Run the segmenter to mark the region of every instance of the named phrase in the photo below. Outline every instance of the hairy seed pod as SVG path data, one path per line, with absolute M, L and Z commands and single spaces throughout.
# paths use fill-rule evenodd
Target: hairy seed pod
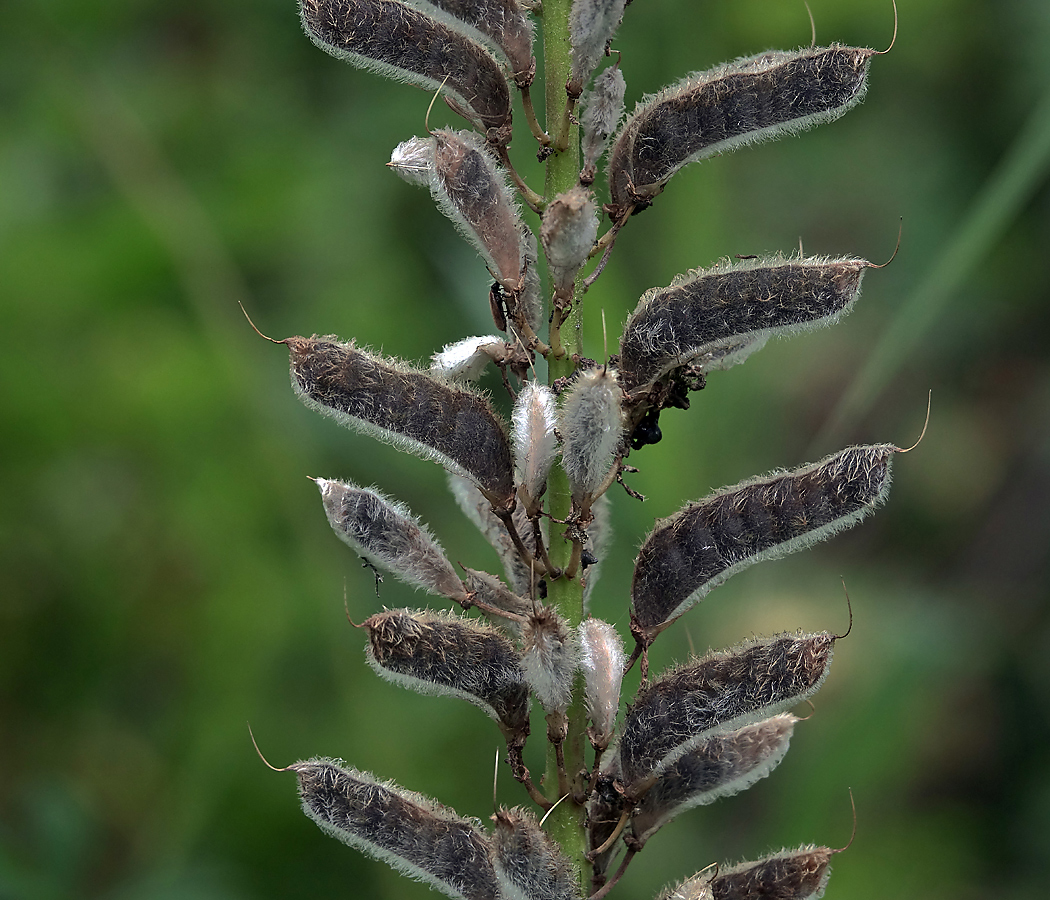
M 584 164 L 581 174 L 581 183 L 590 185 L 594 179 L 598 161 L 605 151 L 623 116 L 626 81 L 618 65 L 606 69 L 596 78 L 592 87 L 582 101 L 583 112 L 580 117 L 581 127 L 581 151 Z
M 545 315 L 543 290 L 539 274 L 539 254 L 537 237 L 527 225 L 522 224 L 521 233 L 522 258 L 521 287 L 508 297 L 513 301 L 510 311 L 512 320 L 509 331 L 516 342 L 529 347 L 531 335 L 520 326 L 524 324 L 533 335 L 539 335 Z
M 641 796 L 659 775 L 712 736 L 758 722 L 800 703 L 818 690 L 830 666 L 835 636 L 825 633 L 812 634 L 783 634 L 768 638 L 751 640 L 734 649 L 709 653 L 701 659 L 670 671 L 640 691 L 625 718 L 619 746 L 623 780 L 630 795 Z
M 399 872 L 459 900 L 490 900 L 497 895 L 496 877 L 490 861 L 490 842 L 475 820 L 465 819 L 433 800 L 328 759 L 312 759 L 288 767 L 298 775 L 300 795 L 304 811 L 324 832 L 376 859 L 383 861 Z
M 482 396 L 459 386 L 454 387 L 393 360 L 383 359 L 331 337 L 294 337 L 284 340 L 289 348 L 292 386 L 303 403 L 353 429 L 363 431 L 407 451 L 437 461 L 448 468 L 473 480 L 492 504 L 508 503 L 514 492 L 511 450 L 503 426 Z
M 522 666 L 530 687 L 547 713 L 564 713 L 571 702 L 574 676 L 578 661 L 578 649 L 574 635 L 560 616 L 550 607 L 542 606 L 530 616 L 522 632 Z
M 596 749 L 604 750 L 608 747 L 613 735 L 617 713 L 619 709 L 620 694 L 625 662 L 625 656 L 621 639 L 615 628 L 607 623 L 593 618 L 587 618 L 578 627 L 578 639 L 580 647 L 580 665 L 584 678 L 587 712 L 592 724 L 588 730 L 590 740 Z
M 572 64 L 567 90 L 571 96 L 578 97 L 604 54 L 607 46 L 621 22 L 625 8 L 629 0 L 573 0 L 570 15 L 569 28 L 572 53 Z
M 398 0 L 300 0 L 301 18 L 305 32 L 317 46 L 334 56 L 381 75 L 411 83 L 432 92 L 442 88 L 458 112 L 481 129 L 495 129 L 509 134 L 511 121 L 510 88 L 498 63 L 482 45 L 446 25 Z
M 789 52 L 769 51 L 693 75 L 643 100 L 621 128 L 610 156 L 608 175 L 611 202 L 608 208 L 613 219 L 620 219 L 628 210 L 645 208 L 677 171 L 689 163 L 748 144 L 797 132 L 838 118 L 863 99 L 872 50 L 835 45 Z
M 472 569 L 464 566 L 465 582 L 468 592 L 468 603 L 482 603 L 497 610 L 509 614 L 506 618 L 498 616 L 495 617 L 500 624 L 516 624 L 525 620 L 533 609 L 531 601 L 513 592 L 498 578 L 486 572 Z
M 532 55 L 533 29 L 532 22 L 516 0 L 404 0 L 409 4 L 436 18 L 443 23 L 489 46 L 508 62 L 517 84 L 523 87 L 531 84 L 535 71 L 535 61 Z
M 647 291 L 625 325 L 621 341 L 620 370 L 622 383 L 627 393 L 650 384 L 673 369 L 686 364 L 698 365 L 703 373 L 737 364 L 763 345 L 771 335 L 789 335 L 833 323 L 851 309 L 859 294 L 863 271 L 871 265 L 863 259 L 814 257 L 791 259 L 773 257 L 732 263 L 725 261 L 709 269 L 694 270 L 675 279 L 669 287 Z
M 690 504 L 668 518 L 660 521 L 642 546 L 636 561 L 632 590 L 632 630 L 643 643 L 650 643 L 660 632 L 726 579 L 760 560 L 777 558 L 804 548 L 855 524 L 885 501 L 890 485 L 890 460 L 896 449 L 892 444 L 850 447 L 817 462 L 789 472 L 781 471 L 717 491 L 705 499 Z
M 361 488 L 351 483 L 314 479 L 320 490 L 325 510 L 332 528 L 340 538 L 371 564 L 391 572 L 403 581 L 432 593 L 462 602 L 466 597 L 466 589 L 434 537 L 403 505 L 390 500 L 374 489 Z
M 470 381 L 477 380 L 491 362 L 502 354 L 507 343 L 497 335 L 469 337 L 445 346 L 440 352 L 433 354 L 430 369 L 431 373 L 443 378 L 458 381 Z
M 500 889 L 499 900 L 578 900 L 580 894 L 571 864 L 555 841 L 543 830 L 533 814 L 528 809 L 499 809 L 493 817 L 495 829 L 491 839 L 491 860 Z
M 568 390 L 559 416 L 559 429 L 562 439 L 562 463 L 568 478 L 574 502 L 578 504 L 589 502 L 602 485 L 610 470 L 623 439 L 623 393 L 620 387 L 616 370 L 607 367 L 581 372 Z
M 770 774 L 786 755 L 797 718 L 789 714 L 782 714 L 729 733 L 712 736 L 665 770 L 646 793 L 631 819 L 631 827 L 638 845 L 643 845 L 658 830 L 685 811 L 743 791 Z
M 533 578 L 529 566 L 524 563 L 509 536 L 505 525 L 494 513 L 490 502 L 469 479 L 451 473 L 448 480 L 449 488 L 461 510 L 497 552 L 512 590 L 519 595 L 530 596 Z M 522 504 L 516 504 L 512 513 L 512 521 L 523 543 L 530 553 L 536 552 L 532 529 Z
M 602 564 L 612 538 L 611 507 L 608 494 L 604 494 L 591 505 L 592 520 L 586 529 L 586 539 L 583 545 L 583 572 L 584 590 L 583 594 L 584 612 L 587 611 L 590 597 L 601 573 Z
M 422 694 L 455 696 L 473 703 L 498 722 L 509 742 L 520 745 L 528 733 L 528 690 L 518 652 L 510 641 L 489 625 L 474 619 L 443 613 L 403 610 L 390 610 L 373 616 L 362 624 L 369 632 L 368 662 L 382 678 Z
M 406 182 L 423 186 L 429 186 L 432 177 L 434 144 L 433 138 L 413 137 L 397 145 L 393 151 L 387 166 Z
M 546 386 L 536 381 L 527 381 L 517 396 L 512 416 L 512 439 L 515 455 L 519 495 L 528 512 L 535 513 L 546 484 L 547 476 L 559 450 L 555 432 L 556 412 L 554 393 Z
M 712 900 L 800 900 L 815 900 L 823 895 L 830 873 L 830 858 L 836 851 L 829 848 L 809 845 L 792 851 L 784 850 L 755 862 L 747 862 L 719 872 L 711 881 Z
M 540 236 L 548 262 L 554 292 L 561 296 L 571 296 L 576 274 L 585 262 L 594 246 L 598 229 L 597 209 L 590 191 L 585 188 L 578 186 L 552 199 L 543 215 Z
M 490 270 L 506 290 L 515 290 L 520 280 L 523 260 L 521 237 L 522 221 L 514 194 L 504 173 L 487 147 L 484 137 L 472 132 L 439 130 L 435 134 L 434 168 L 431 188 L 435 201 L 464 237 L 482 256 Z
M 705 869 L 675 886 L 666 889 L 655 900 L 713 900 L 711 884 L 714 874 L 713 870 Z

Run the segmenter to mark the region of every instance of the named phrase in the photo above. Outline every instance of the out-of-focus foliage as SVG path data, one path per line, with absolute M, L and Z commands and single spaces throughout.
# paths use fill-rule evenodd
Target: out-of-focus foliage
M 284 351 L 258 339 L 241 318 L 239 299 L 268 334 L 335 333 L 388 353 L 422 361 L 453 338 L 487 331 L 487 276 L 426 196 L 382 169 L 392 147 L 423 128 L 428 95 L 350 69 L 318 51 L 300 32 L 294 3 L 58 1 L 0 6 L 0 536 L 0 898 L 424 897 L 427 891 L 324 839 L 296 807 L 293 778 L 265 770 L 250 747 L 246 719 L 273 763 L 330 754 L 482 817 L 489 813 L 495 729 L 476 709 L 399 692 L 363 666 L 364 635 L 347 625 L 342 602 L 357 622 L 381 608 L 422 603 L 399 583 L 380 585 L 332 535 L 308 475 L 375 483 L 412 506 L 456 560 L 482 567 L 496 563 L 449 501 L 438 468 L 339 429 L 300 406 L 287 386 Z M 776 776 L 742 796 L 684 816 L 648 845 L 618 891 L 639 900 L 710 862 L 810 840 L 844 845 L 850 832 L 849 785 L 857 799 L 858 837 L 836 861 L 829 897 L 1036 897 L 1050 860 L 1050 571 L 1050 278 L 1050 197 L 1043 158 L 1017 205 L 918 345 L 840 435 L 816 437 L 851 379 L 953 239 L 1050 85 L 1050 7 L 1042 0 L 901 0 L 901 30 L 893 52 L 874 61 L 868 100 L 838 124 L 694 166 L 623 233 L 612 264 L 585 302 L 605 309 L 611 337 L 644 290 L 725 255 L 783 251 L 889 257 L 903 215 L 903 247 L 891 267 L 869 274 L 856 311 L 832 330 L 769 346 L 740 369 L 712 375 L 690 411 L 664 414 L 664 442 L 631 455 L 647 504 L 614 495 L 616 541 L 591 604 L 626 633 L 630 559 L 652 521 L 716 486 L 819 458 L 847 441 L 911 443 L 933 389 L 933 416 L 924 444 L 898 461 L 890 504 L 863 527 L 801 556 L 754 568 L 712 594 L 654 649 L 654 669 L 697 650 L 783 629 L 845 628 L 844 575 L 856 618 L 817 706 Z M 810 41 L 802 3 L 653 3 L 633 3 L 616 41 L 628 82 L 628 104 L 693 70 L 764 49 Z M 811 0 L 819 41 L 885 46 L 892 26 L 889 3 Z M 602 355 L 600 316 L 592 316 L 588 352 Z M 523 800 L 510 780 L 499 788 L 502 803 Z M 438 105 L 430 125 L 460 124 Z

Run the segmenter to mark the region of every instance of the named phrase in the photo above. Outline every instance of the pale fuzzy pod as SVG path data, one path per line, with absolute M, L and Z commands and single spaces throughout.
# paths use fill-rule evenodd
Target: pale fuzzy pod
M 657 896 L 656 900 L 714 900 L 711 884 L 714 874 L 714 869 L 705 869 L 675 886 L 667 889 Z
M 583 672 L 588 715 L 592 723 L 591 738 L 595 746 L 603 750 L 608 747 L 613 734 L 620 701 L 620 692 L 626 658 L 620 636 L 614 627 L 607 623 L 593 618 L 587 618 L 578 627 L 578 639 L 580 647 L 580 667 Z
M 714 900 L 753 900 L 760 897 L 781 900 L 816 900 L 823 896 L 830 874 L 830 858 L 836 851 L 829 848 L 807 845 L 794 850 L 784 850 L 753 862 L 745 862 L 721 871 L 712 879 L 711 887 Z
M 689 163 L 741 146 L 798 132 L 838 118 L 863 99 L 872 50 L 834 45 L 789 52 L 771 51 L 738 60 L 686 78 L 652 96 L 644 98 L 622 127 L 611 152 L 608 170 L 611 216 L 617 220 L 633 206 L 644 209 L 677 171 Z
M 439 130 L 433 134 L 436 142 L 431 182 L 431 191 L 440 208 L 466 239 L 480 254 L 493 274 L 507 290 L 515 290 L 520 280 L 523 262 L 521 214 L 506 174 L 488 148 L 485 138 L 475 132 Z
M 584 587 L 583 600 L 586 613 L 590 597 L 600 576 L 602 565 L 612 537 L 611 514 L 611 505 L 608 494 L 604 494 L 593 503 L 591 508 L 592 520 L 586 530 L 586 538 L 583 548 L 584 552 L 597 561 L 585 567 L 583 573 Z
M 298 396 L 308 406 L 353 429 L 365 432 L 402 449 L 430 459 L 474 481 L 490 503 L 508 503 L 514 492 L 512 455 L 504 427 L 483 396 L 460 385 L 453 386 L 395 360 L 380 358 L 332 337 L 318 338 L 291 337 L 283 341 L 289 348 L 292 386 Z
M 547 259 L 555 292 L 563 295 L 571 293 L 575 277 L 593 248 L 597 236 L 598 226 L 597 208 L 592 193 L 584 187 L 577 186 L 553 199 L 544 212 L 540 232 L 541 239 Z
M 623 723 L 619 745 L 619 759 L 628 792 L 639 796 L 650 788 L 656 777 L 715 735 L 738 729 L 778 714 L 807 699 L 819 689 L 830 666 L 835 636 L 825 633 L 809 635 L 798 633 L 751 640 L 733 649 L 709 653 L 701 659 L 674 669 L 640 690 Z
M 619 26 L 628 0 L 573 0 L 570 15 L 569 27 L 572 52 L 572 65 L 568 88 L 577 97 L 605 53 L 606 47 Z
M 508 297 L 513 298 L 513 307 L 510 311 L 513 319 L 509 327 L 511 333 L 515 341 L 525 345 L 529 344 L 529 335 L 523 332 L 516 324 L 517 319 L 524 322 L 535 336 L 539 334 L 544 320 L 544 304 L 543 289 L 539 275 L 539 254 L 537 237 L 529 227 L 523 223 L 521 229 L 522 262 L 521 289 Z
M 492 361 L 495 355 L 499 354 L 506 345 L 504 339 L 494 335 L 469 337 L 445 346 L 443 350 L 433 355 L 430 369 L 432 373 L 451 380 L 477 380 Z
M 593 181 L 598 161 L 603 154 L 624 113 L 624 100 L 627 82 L 618 66 L 611 66 L 603 71 L 595 80 L 591 89 L 582 100 L 583 111 L 580 116 L 581 126 L 581 149 L 584 164 L 580 180 L 586 185 Z
M 738 364 L 773 336 L 786 336 L 834 323 L 851 309 L 859 295 L 862 276 L 869 263 L 863 259 L 814 257 L 789 259 L 774 256 L 755 260 L 724 261 L 711 268 L 694 270 L 676 278 L 669 287 L 653 289 L 645 293 L 626 323 L 621 340 L 620 369 L 622 382 L 627 393 L 650 384 L 680 365 L 691 364 L 706 372 Z
M 363 623 L 370 636 L 366 656 L 370 665 L 382 678 L 421 694 L 458 697 L 476 705 L 498 722 L 509 741 L 522 742 L 528 733 L 528 689 L 518 652 L 510 640 L 489 625 L 471 618 L 427 611 L 391 610 L 372 616 Z
M 527 508 L 534 510 L 546 485 L 547 477 L 559 450 L 555 432 L 556 412 L 554 393 L 547 386 L 535 381 L 527 381 L 516 398 L 512 416 L 512 442 L 515 454 L 518 489 Z
M 433 138 L 413 137 L 397 145 L 393 151 L 388 165 L 397 175 L 410 184 L 429 186 L 432 175 L 434 146 Z
M 449 488 L 461 510 L 497 552 L 504 567 L 505 573 L 513 591 L 521 596 L 531 595 L 532 574 L 529 567 L 522 560 L 512 542 L 503 523 L 493 512 L 491 503 L 471 480 L 456 474 L 449 474 Z M 531 553 L 535 552 L 533 533 L 523 505 L 518 503 L 512 513 L 512 520 L 525 546 Z
M 334 56 L 381 75 L 414 84 L 430 92 L 439 90 L 452 101 L 457 111 L 478 127 L 509 132 L 511 120 L 510 88 L 499 64 L 481 44 L 418 10 L 396 0 L 300 0 L 301 19 L 305 31 L 317 46 Z
M 492 900 L 498 893 L 496 878 L 490 859 L 490 840 L 481 830 L 476 820 L 463 818 L 433 800 L 329 759 L 312 759 L 289 767 L 298 777 L 303 810 L 324 832 L 378 860 L 385 862 L 397 871 L 458 900 Z
M 562 439 L 562 461 L 572 492 L 573 500 L 579 504 L 591 500 L 609 473 L 622 442 L 623 434 L 623 395 L 616 370 L 606 367 L 582 372 L 568 389 L 559 416 L 559 429 Z
M 722 489 L 660 521 L 643 544 L 636 561 L 632 587 L 632 631 L 648 642 L 730 576 L 760 561 L 778 558 L 809 546 L 856 524 L 885 501 L 890 487 L 890 463 L 896 448 L 891 445 L 849 447 L 816 463 L 791 471 L 779 471 Z
M 528 809 L 499 809 L 493 817 L 495 829 L 491 839 L 491 859 L 500 889 L 499 900 L 578 900 L 580 894 L 572 866 L 558 844 L 543 830 L 533 814 Z
M 631 818 L 631 828 L 638 844 L 642 845 L 663 826 L 685 811 L 743 791 L 770 774 L 786 755 L 797 718 L 789 714 L 782 714 L 729 733 L 712 736 L 665 770 L 644 796 Z
M 316 478 L 327 516 L 333 529 L 340 538 L 371 564 L 391 572 L 403 581 L 437 595 L 460 601 L 466 598 L 466 590 L 439 544 L 426 527 L 401 504 L 391 500 L 374 489 L 361 488 L 351 483 Z
M 575 636 L 560 616 L 548 607 L 544 606 L 531 616 L 522 631 L 522 666 L 530 687 L 547 713 L 564 713 L 572 701 L 573 681 L 578 662 L 578 648 Z
M 484 604 L 509 614 L 507 618 L 494 616 L 499 624 L 511 626 L 516 630 L 520 630 L 518 623 L 526 618 L 532 610 L 533 606 L 530 600 L 513 592 L 498 578 L 486 572 L 472 569 L 464 566 L 465 582 L 471 602 Z

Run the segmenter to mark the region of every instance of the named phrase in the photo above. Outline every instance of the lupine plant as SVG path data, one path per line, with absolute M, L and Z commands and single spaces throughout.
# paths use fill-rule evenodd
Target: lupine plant
M 348 481 L 316 479 L 331 527 L 366 563 L 462 610 L 382 609 L 364 621 L 367 661 L 380 677 L 418 692 L 462 698 L 491 716 L 506 744 L 502 760 L 524 791 L 525 806 L 498 809 L 487 827 L 424 796 L 326 757 L 293 764 L 304 810 L 326 833 L 453 897 L 474 900 L 562 900 L 605 897 L 655 833 L 684 811 L 748 788 L 780 764 L 799 719 L 789 711 L 815 693 L 827 675 L 836 634 L 775 634 L 691 659 L 668 672 L 649 673 L 649 649 L 658 636 L 730 576 L 756 563 L 804 548 L 860 521 L 886 499 L 894 445 L 852 446 L 815 463 L 746 480 L 689 503 L 656 524 L 638 551 L 631 586 L 603 586 L 603 596 L 630 601 L 629 636 L 587 613 L 609 539 L 609 491 L 639 497 L 624 481 L 630 455 L 661 439 L 659 417 L 665 408 L 686 408 L 709 374 L 741 363 L 774 335 L 793 334 L 835 322 L 855 304 L 868 261 L 789 254 L 727 260 L 682 274 L 644 294 L 623 328 L 617 353 L 586 358 L 579 324 L 620 232 L 657 201 L 676 173 L 689 163 L 836 119 L 863 99 L 873 50 L 836 45 L 761 53 L 695 73 L 649 96 L 625 115 L 625 60 L 610 46 L 628 0 L 300 0 L 303 27 L 319 48 L 366 69 L 429 89 L 466 122 L 463 130 L 430 130 L 395 147 L 388 166 L 407 182 L 424 187 L 488 267 L 494 334 L 466 338 L 435 353 L 428 367 L 418 367 L 331 337 L 287 337 L 293 389 L 306 405 L 341 423 L 444 466 L 455 502 L 500 554 L 503 575 L 452 566 L 434 535 L 397 499 Z M 660 895 L 665 900 L 818 897 L 824 890 L 834 849 L 805 845 L 730 867 L 711 865 Z M 543 189 L 530 187 L 516 172 L 510 154 L 514 94 L 546 168 Z M 534 777 L 523 759 L 533 706 L 545 714 L 546 772 Z M 540 23 L 544 45 L 544 125 L 534 103 L 534 22 Z M 499 370 L 510 419 L 472 383 L 490 366 Z M 636 664 L 642 677 L 636 695 L 621 703 L 622 676 Z M 526 225 L 523 206 L 538 214 L 536 232 Z

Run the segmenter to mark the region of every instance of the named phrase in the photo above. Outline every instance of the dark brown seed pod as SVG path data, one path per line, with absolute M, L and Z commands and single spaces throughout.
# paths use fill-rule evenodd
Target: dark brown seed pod
M 385 76 L 412 83 L 429 91 L 444 90 L 458 112 L 479 127 L 509 133 L 511 121 L 510 88 L 498 63 L 482 45 L 422 12 L 396 0 L 299 0 L 303 28 L 314 43 L 329 54 Z
M 712 652 L 701 659 L 675 669 L 640 690 L 636 700 L 625 717 L 619 747 L 620 766 L 629 797 L 641 797 L 664 772 L 711 737 L 766 719 L 791 707 L 815 693 L 827 674 L 836 637 L 826 633 L 811 634 L 785 634 L 753 640 L 731 650 Z
M 303 811 L 326 833 L 451 897 L 463 900 L 490 900 L 498 894 L 496 878 L 490 859 L 490 841 L 474 820 L 465 819 L 433 800 L 328 759 L 313 759 L 287 767 L 298 775 Z
M 354 346 L 330 337 L 291 337 L 282 342 L 289 347 L 292 386 L 303 403 L 353 429 L 363 431 L 410 452 L 436 460 L 453 471 L 472 479 L 492 505 L 500 505 L 511 501 L 514 492 L 512 455 L 505 429 L 482 396 L 461 386 L 452 386 L 392 360 L 378 358 Z
M 316 479 L 327 515 L 335 533 L 371 564 L 392 572 L 403 581 L 432 593 L 462 602 L 467 598 L 466 589 L 434 537 L 405 507 L 392 501 L 373 489 L 361 488 L 351 483 Z
M 630 392 L 649 385 L 673 369 L 688 363 L 706 372 L 738 364 L 774 335 L 788 335 L 833 323 L 851 309 L 859 294 L 863 272 L 871 264 L 862 259 L 813 257 L 788 259 L 774 257 L 734 262 L 725 261 L 709 269 L 694 270 L 675 279 L 670 286 L 647 291 L 628 320 L 621 339 L 620 374 L 625 391 Z
M 632 589 L 632 630 L 639 642 L 646 646 L 665 628 L 730 576 L 761 560 L 778 558 L 809 546 L 859 522 L 883 502 L 889 491 L 891 458 L 898 448 L 887 444 L 847 448 L 820 461 L 789 472 L 777 472 L 719 490 L 703 500 L 691 503 L 667 519 L 659 521 L 637 555 Z
M 610 156 L 608 175 L 611 201 L 608 208 L 613 219 L 648 206 L 672 176 L 688 163 L 747 144 L 794 133 L 839 117 L 863 98 L 872 50 L 834 45 L 791 52 L 769 52 L 738 60 L 689 77 L 642 101 L 621 128 Z
M 755 862 L 747 862 L 719 872 L 711 881 L 712 900 L 800 900 L 814 900 L 822 896 L 830 874 L 830 858 L 837 850 L 809 845 L 793 851 L 782 851 Z
M 498 722 L 509 743 L 521 747 L 529 731 L 529 704 L 528 689 L 518 653 L 511 641 L 483 622 L 450 614 L 401 609 L 388 611 L 373 616 L 362 623 L 369 633 L 368 662 L 380 677 L 423 694 L 455 696 L 473 703 Z
M 555 841 L 543 830 L 533 814 L 528 809 L 499 809 L 493 817 L 495 829 L 491 839 L 492 863 L 501 892 L 498 896 L 504 900 L 578 900 L 580 894 L 571 864 Z
M 789 714 L 782 714 L 726 734 L 715 735 L 668 767 L 645 794 L 630 820 L 635 844 L 642 846 L 658 830 L 683 812 L 744 790 L 771 773 L 786 755 L 797 718 Z

